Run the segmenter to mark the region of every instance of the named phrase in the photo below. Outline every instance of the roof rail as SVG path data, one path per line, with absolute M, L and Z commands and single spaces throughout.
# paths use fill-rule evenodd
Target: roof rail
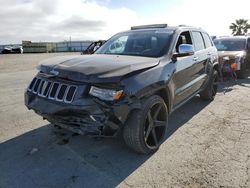
M 151 24 L 153 25 L 148 25 L 134 26 L 131 27 L 131 30 L 143 29 L 158 28 L 165 28 L 169 25 L 165 24 Z
M 180 27 L 195 27 L 193 26 L 183 24 L 177 25 Z

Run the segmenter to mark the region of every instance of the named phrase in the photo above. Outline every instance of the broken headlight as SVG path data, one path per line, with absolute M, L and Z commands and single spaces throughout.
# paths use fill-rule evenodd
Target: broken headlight
M 100 88 L 93 86 L 91 86 L 89 93 L 89 94 L 98 98 L 102 100 L 111 101 L 115 101 L 119 100 L 122 96 L 123 94 L 123 90 L 116 91 L 116 90 Z

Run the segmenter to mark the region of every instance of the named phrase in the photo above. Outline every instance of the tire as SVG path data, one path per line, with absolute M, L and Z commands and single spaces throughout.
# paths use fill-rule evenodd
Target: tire
M 247 74 L 247 70 L 246 63 L 242 64 L 241 63 L 241 68 L 238 72 L 237 70 L 237 77 L 241 79 L 246 79 L 248 77 Z
M 206 87 L 200 94 L 200 98 L 204 100 L 211 101 L 213 101 L 215 96 L 217 92 L 217 90 L 218 84 L 217 86 L 218 78 L 218 71 L 214 69 L 213 70 L 213 71 L 210 78 L 209 77 L 209 81 Z
M 152 153 L 158 150 L 159 147 L 164 140 L 165 134 L 166 129 L 168 125 L 168 110 L 166 105 L 164 101 L 159 95 L 154 95 L 142 101 L 142 108 L 139 110 L 134 110 L 127 121 L 125 126 L 123 130 L 123 137 L 125 142 L 130 148 L 139 153 L 146 154 Z

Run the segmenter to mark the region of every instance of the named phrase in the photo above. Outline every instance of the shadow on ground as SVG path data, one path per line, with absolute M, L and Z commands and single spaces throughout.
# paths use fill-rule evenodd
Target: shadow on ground
M 51 125 L 45 125 L 45 126 L 29 132 L 0 144 L 0 187 L 79 187 L 114 187 L 120 183 L 151 157 L 137 154 L 127 148 L 121 139 L 110 139 L 94 140 L 96 139 L 80 136 L 72 136 L 69 131 L 59 130 Z M 173 113 L 170 119 L 169 127 L 166 136 L 166 143 L 169 137 L 195 115 L 201 111 L 208 103 L 200 100 L 199 97 L 196 97 Z
M 239 86 L 246 87 L 250 88 L 250 78 L 246 79 L 239 79 L 235 80 L 229 77 L 226 78 L 228 79 L 226 79 L 222 82 L 220 82 L 220 86 L 218 90 L 219 93 L 225 93 L 229 92 L 233 90 L 233 86 Z

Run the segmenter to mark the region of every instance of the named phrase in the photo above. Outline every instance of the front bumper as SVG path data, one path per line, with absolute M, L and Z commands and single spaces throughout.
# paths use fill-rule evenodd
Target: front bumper
M 245 62 L 244 61 L 242 58 L 239 62 L 239 60 L 236 60 L 236 58 L 229 58 L 228 60 L 224 60 L 222 56 L 219 60 L 219 62 L 220 68 L 223 73 L 231 73 L 233 71 L 237 71 L 241 70 L 241 64 Z
M 129 104 L 125 102 L 121 102 L 112 104 L 108 104 L 93 97 L 85 95 L 83 95 L 85 86 L 81 87 L 79 86 L 74 99 L 71 103 L 66 103 L 62 101 L 52 100 L 48 97 L 45 97 L 33 92 L 32 90 L 27 89 L 25 93 L 25 104 L 27 108 L 33 110 L 45 119 L 52 123 L 82 135 L 109 136 L 114 136 L 120 129 L 124 124 L 127 119 L 128 115 L 132 108 Z

